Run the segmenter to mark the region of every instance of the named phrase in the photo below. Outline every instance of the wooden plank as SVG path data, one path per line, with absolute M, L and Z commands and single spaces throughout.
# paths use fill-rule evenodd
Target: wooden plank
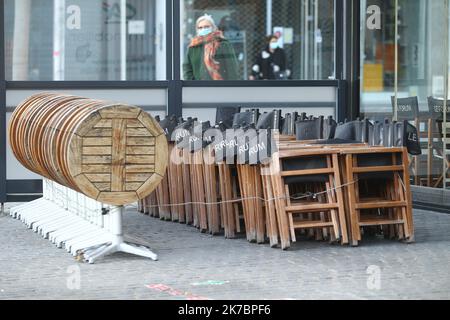
M 354 206 L 359 210 L 366 209 L 389 208 L 406 207 L 407 207 L 407 202 L 405 201 L 380 201 L 376 202 L 362 202 L 358 203 Z
M 93 183 L 96 188 L 101 191 L 110 191 L 111 187 L 111 184 L 107 182 L 102 182 L 104 183 Z
M 335 153 L 339 153 L 339 150 L 336 149 L 336 150 L 320 148 L 315 149 L 310 147 L 310 148 L 306 149 L 296 150 L 283 150 L 279 151 L 279 158 L 281 159 L 292 158 L 302 156 L 326 155 Z
M 362 173 L 381 172 L 395 172 L 403 171 L 403 166 L 399 165 L 394 165 L 392 166 L 385 166 L 365 167 L 360 167 L 354 168 L 354 172 L 357 173 Z
M 333 169 L 331 168 L 325 168 L 321 169 L 317 169 L 299 170 L 285 171 L 281 172 L 281 176 L 283 177 L 298 176 L 317 175 L 322 174 L 328 174 L 333 173 Z
M 114 205 L 121 205 L 129 203 L 133 203 L 137 201 L 138 199 L 136 192 L 101 192 L 97 198 L 97 201 Z
M 155 155 L 155 147 L 153 146 L 142 146 L 144 147 L 138 146 L 127 146 L 126 150 L 126 154 L 129 155 Z
M 320 228 L 333 227 L 333 223 L 329 222 L 323 222 L 319 220 L 316 222 L 306 220 L 304 221 L 294 221 L 293 225 L 295 229 L 299 229 L 316 228 Z
M 264 196 L 265 202 L 265 213 L 267 224 L 266 228 L 268 237 L 270 242 L 270 246 L 273 248 L 278 245 L 278 231 L 276 221 L 275 204 L 274 204 L 272 188 L 269 177 L 265 174 L 262 174 L 261 176 L 263 187 Z M 266 165 L 261 165 L 261 171 L 267 170 Z
M 334 171 L 334 176 L 336 191 L 336 200 L 338 204 L 338 210 L 339 222 L 341 237 L 341 244 L 348 244 L 349 240 L 347 224 L 348 223 L 346 217 L 345 208 L 344 191 L 341 186 L 344 184 L 344 180 L 342 179 L 341 174 L 339 169 L 340 167 L 339 158 L 337 154 L 332 154 L 332 164 Z M 343 162 L 342 166 L 345 166 L 345 160 Z
M 82 137 L 96 125 L 101 119 L 100 113 L 96 112 L 95 113 L 90 115 L 87 120 L 83 120 L 85 121 L 80 125 L 79 125 L 75 131 L 76 134 Z
M 145 112 L 141 112 L 138 117 L 138 120 L 149 130 L 152 135 L 156 137 L 162 135 L 164 135 L 164 132 L 155 119 Z
M 120 119 L 114 119 L 112 122 L 113 129 L 112 136 L 113 140 L 112 151 L 112 160 L 111 183 L 111 191 L 115 192 L 124 191 L 125 159 L 126 161 L 126 143 L 127 139 L 126 132 L 126 120 Z
M 153 174 L 140 188 L 136 190 L 136 193 L 140 200 L 141 199 L 142 199 L 149 195 L 152 191 L 156 189 L 159 184 L 160 184 L 163 177 L 160 176 L 156 174 Z M 167 205 L 167 202 L 163 203 Z
M 186 150 L 182 150 L 183 156 L 182 154 L 183 158 L 184 161 L 182 165 L 183 188 L 183 195 L 185 203 L 185 220 L 186 224 L 191 224 L 193 220 L 192 203 L 191 205 L 192 199 L 190 180 L 191 179 L 190 174 L 188 158 L 188 153 Z
M 122 105 L 118 105 L 116 106 L 107 107 L 105 108 L 100 110 L 99 113 L 103 119 L 136 119 L 141 112 L 141 109 L 133 106 Z
M 91 138 L 87 137 L 89 138 L 83 138 L 83 146 L 111 146 L 112 144 L 112 139 L 111 137 Z
M 93 183 L 106 182 L 110 182 L 111 180 L 111 174 L 85 174 L 86 178 Z
M 82 172 L 85 173 L 110 173 L 111 171 L 111 166 L 109 165 L 93 165 L 87 164 L 89 165 L 82 165 Z
M 286 212 L 286 201 L 282 199 L 285 195 L 284 189 L 284 185 L 281 177 L 278 173 L 281 171 L 281 167 L 279 158 L 275 155 L 270 163 L 269 169 L 270 173 L 271 182 L 273 187 L 273 195 L 275 199 L 277 220 L 279 233 L 280 235 L 281 247 L 284 251 L 290 247 L 290 238 L 289 225 L 288 218 Z
M 112 129 L 106 128 L 94 128 L 92 129 L 83 136 L 85 137 L 111 137 L 112 135 Z
M 384 147 L 354 148 L 341 147 L 340 149 L 340 153 L 343 154 L 363 154 L 384 153 L 402 153 L 404 148 L 400 147 L 388 147 L 390 148 Z
M 82 138 L 77 135 L 73 135 L 70 143 L 69 150 L 69 154 L 70 156 L 68 160 L 68 164 L 69 170 L 72 176 L 76 176 L 82 173 L 82 157 L 81 153 L 82 145 L 83 143 Z
M 236 237 L 236 229 L 233 204 L 230 202 L 232 199 L 232 183 L 231 179 L 230 166 L 222 163 L 217 166 L 219 166 L 220 182 L 219 186 L 223 203 L 221 204 L 222 208 L 223 215 L 224 221 L 225 237 L 231 239 Z
M 183 202 L 179 200 L 178 195 L 179 195 L 177 191 L 177 171 L 176 166 L 174 162 L 169 163 L 170 169 L 168 172 L 169 176 L 168 182 L 169 182 L 170 201 L 171 207 L 171 220 L 174 221 L 178 221 L 179 217 L 179 207 L 176 205 L 181 203 Z M 169 147 L 170 152 L 171 154 L 174 149 L 174 143 L 171 143 Z
M 355 177 L 353 170 L 353 158 L 351 154 L 348 154 L 345 156 L 346 170 L 347 194 L 348 198 L 348 205 L 350 213 L 351 238 L 351 245 L 356 247 L 361 236 L 359 224 L 359 212 L 357 212 L 356 205 L 357 200 L 356 189 L 358 189 L 358 183 Z
M 74 178 L 75 182 L 76 180 L 77 185 L 80 189 L 81 192 L 90 197 L 94 199 L 96 199 L 100 193 L 100 192 L 91 181 L 90 182 L 84 174 L 81 174 Z
M 85 164 L 111 164 L 112 158 L 111 156 L 82 156 L 82 163 Z
M 154 164 L 157 165 L 159 164 L 155 162 L 155 156 L 151 155 L 141 155 L 137 156 L 133 155 L 127 155 L 126 158 L 126 163 L 129 164 L 149 164 L 156 163 Z
M 129 137 L 146 137 L 150 136 L 150 132 L 145 128 L 127 128 L 126 130 L 128 138 Z
M 127 139 L 127 145 L 130 146 L 155 146 L 155 138 L 151 137 L 130 137 L 128 138 Z
M 404 220 L 400 220 L 384 219 L 362 219 L 359 224 L 359 226 L 363 227 L 366 226 L 373 226 L 392 225 L 397 225 L 404 224 Z
M 112 150 L 111 146 L 101 147 L 102 146 L 97 146 L 91 147 L 83 147 L 82 152 L 83 155 L 111 155 L 112 151 Z
M 179 162 L 176 167 L 177 185 L 178 199 L 179 203 L 185 203 L 184 197 L 183 182 L 183 177 L 182 166 L 181 162 Z M 178 221 L 181 223 L 185 223 L 186 219 L 185 213 L 185 209 L 184 205 L 180 205 L 182 206 L 178 206 Z M 181 154 L 182 150 L 178 149 L 177 150 L 177 151 L 181 160 Z
M 338 209 L 338 205 L 335 203 L 319 203 L 315 204 L 293 204 L 290 206 L 286 206 L 286 212 L 318 212 L 329 209 Z
M 126 165 L 125 169 L 126 173 L 154 173 L 155 169 L 155 165 Z
M 126 182 L 144 182 L 148 179 L 154 174 L 150 173 L 146 174 L 138 173 L 127 173 L 126 176 Z
M 155 173 L 160 174 L 158 175 L 164 176 L 169 162 L 169 158 L 168 145 L 166 137 L 163 135 L 161 135 L 155 139 L 156 141 L 157 146 L 155 149 Z
M 143 184 L 143 182 L 126 182 L 125 185 L 125 191 L 135 191 L 139 189 Z
M 403 171 L 403 183 L 405 186 L 404 194 L 404 198 L 407 204 L 406 209 L 406 213 L 407 219 L 405 219 L 405 228 L 409 228 L 409 237 L 408 242 L 415 242 L 414 228 L 413 215 L 412 200 L 412 196 L 410 182 L 410 176 L 409 171 L 407 168 L 408 155 L 406 149 L 403 149 L 402 158 L 402 163 L 405 168 Z
M 254 201 L 255 205 L 256 231 L 257 243 L 261 244 L 265 242 L 265 209 L 262 201 L 263 195 L 260 166 L 252 166 L 253 172 L 253 176 L 255 184 L 255 197 Z
M 127 120 L 127 128 L 144 128 L 143 124 L 137 119 L 131 119 Z
M 99 121 L 94 127 L 95 128 L 112 128 L 112 120 L 110 119 L 103 119 Z

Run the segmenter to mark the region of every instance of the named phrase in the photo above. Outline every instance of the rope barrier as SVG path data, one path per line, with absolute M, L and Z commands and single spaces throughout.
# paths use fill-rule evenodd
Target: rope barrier
M 277 197 L 266 199 L 259 197 L 253 197 L 241 198 L 233 200 L 224 201 L 216 202 L 189 202 L 173 204 L 168 204 L 150 205 L 142 206 L 149 209 L 165 207 L 174 207 L 190 205 L 213 205 L 230 204 L 239 203 L 243 201 L 255 200 L 259 200 L 267 203 L 278 200 L 299 200 L 311 198 L 317 199 L 316 198 L 321 195 L 324 194 L 341 189 L 347 186 L 357 183 L 360 180 L 356 180 L 333 188 L 331 188 L 321 192 L 313 193 L 314 192 L 299 193 L 296 195 L 288 197 L 285 196 L 281 197 Z M 133 205 L 132 207 L 136 208 L 138 207 Z

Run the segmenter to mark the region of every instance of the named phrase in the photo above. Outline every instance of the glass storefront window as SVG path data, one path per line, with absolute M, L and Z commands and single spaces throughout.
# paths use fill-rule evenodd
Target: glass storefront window
M 165 0 L 75 0 L 71 1 L 61 0 L 5 0 L 5 37 L 6 79 L 16 81 L 50 81 L 54 80 L 67 81 L 109 81 L 126 80 L 137 81 L 166 79 L 165 20 Z
M 268 80 L 286 80 L 290 79 L 301 80 L 321 80 L 334 78 L 335 49 L 334 41 L 335 37 L 334 22 L 334 0 L 243 0 L 239 1 L 217 0 L 183 0 L 181 20 L 182 29 L 182 49 L 184 76 L 184 80 Z M 205 14 L 210 15 L 226 40 L 223 51 L 220 48 L 217 60 L 220 66 L 219 77 L 211 71 L 211 65 L 215 64 L 204 60 L 201 51 L 195 49 L 199 43 L 193 43 L 193 39 L 198 35 L 196 23 L 197 19 Z M 228 45 L 233 49 L 228 51 Z M 271 34 L 276 37 L 268 38 Z
M 448 42 L 449 32 L 449 16 L 448 1 L 418 0 L 363 0 L 361 4 L 361 99 L 360 103 L 362 116 L 370 119 L 382 121 L 386 118 L 400 121 L 407 120 L 418 128 L 422 149 L 422 156 L 411 157 L 411 171 L 413 184 L 438 188 L 450 188 L 450 140 L 448 140 L 449 131 L 446 118 L 450 118 L 444 111 L 448 100 L 449 54 Z
M 361 51 L 360 55 L 362 60 L 361 63 L 361 112 L 373 116 L 379 116 L 383 117 L 387 114 L 392 114 L 392 109 L 390 105 L 391 97 L 394 93 L 395 79 L 395 33 L 394 29 L 395 17 L 395 0 L 368 0 L 366 1 L 361 1 Z

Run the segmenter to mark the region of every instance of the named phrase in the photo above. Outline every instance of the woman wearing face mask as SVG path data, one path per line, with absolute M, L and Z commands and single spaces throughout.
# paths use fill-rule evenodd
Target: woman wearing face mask
M 252 74 L 249 78 L 252 80 L 285 80 L 289 78 L 290 74 L 290 70 L 287 69 L 286 64 L 286 57 L 285 53 L 283 49 L 279 47 L 279 40 L 277 36 L 272 35 L 267 38 L 267 44 L 263 51 L 258 55 L 256 59 L 256 63 L 252 67 Z
M 232 46 L 227 39 L 225 39 L 223 34 L 216 26 L 211 16 L 205 14 L 198 19 L 196 23 L 197 35 L 191 42 L 188 49 L 187 57 L 183 66 L 185 80 L 238 80 L 238 63 Z

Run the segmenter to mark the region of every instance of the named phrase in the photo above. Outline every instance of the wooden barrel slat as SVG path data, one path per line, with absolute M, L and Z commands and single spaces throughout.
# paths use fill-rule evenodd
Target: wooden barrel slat
M 163 131 L 152 117 L 137 107 L 123 104 L 53 93 L 39 93 L 26 100 L 15 109 L 8 126 L 9 140 L 14 155 L 26 168 L 47 178 L 80 192 L 99 201 L 115 205 L 122 205 L 135 202 L 143 199 L 153 192 L 164 177 L 168 162 L 167 142 Z

